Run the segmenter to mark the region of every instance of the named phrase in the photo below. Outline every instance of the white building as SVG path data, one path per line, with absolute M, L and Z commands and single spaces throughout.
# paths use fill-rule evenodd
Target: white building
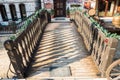
M 83 8 L 84 0 L 0 0 L 0 24 L 3 25 L 10 25 L 8 24 L 12 21 L 15 21 L 17 23 L 22 21 L 20 20 L 22 20 L 34 13 L 37 9 L 42 8 L 47 8 L 48 10 L 53 9 L 54 9 L 54 16 L 57 17 L 65 17 L 67 14 L 67 10 L 69 6 L 69 9 L 75 8 L 76 7 Z
M 10 21 L 15 21 L 17 23 L 24 19 L 36 11 L 36 9 L 40 8 L 40 1 L 38 0 L 0 0 L 0 23 L 3 25 L 8 25 Z

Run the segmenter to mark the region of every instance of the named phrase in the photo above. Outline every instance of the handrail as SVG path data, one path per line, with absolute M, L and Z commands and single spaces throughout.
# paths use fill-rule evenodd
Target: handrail
M 118 38 L 112 37 L 113 34 L 107 32 L 107 30 L 105 30 L 96 22 L 92 19 L 91 18 L 90 16 L 79 11 L 77 11 L 74 13 L 74 17 L 72 13 L 72 18 L 75 22 L 77 24 L 79 33 L 80 33 L 83 38 L 84 43 L 86 48 L 91 55 L 100 72 L 101 72 L 101 76 L 104 77 L 105 77 L 105 73 L 110 64 L 112 63 L 115 57 L 114 55 L 117 53 L 115 51 L 117 50 L 118 42 Z M 119 38 L 119 35 L 118 36 Z
M 22 23 L 22 25 L 23 31 L 20 32 L 19 35 L 18 35 L 13 39 L 5 41 L 4 45 L 6 50 L 9 52 L 7 52 L 9 57 L 14 69 L 15 69 L 16 75 L 17 73 L 18 78 L 23 78 L 28 76 L 29 70 L 31 66 L 31 62 L 34 60 L 32 60 L 35 54 L 36 50 L 38 46 L 39 41 L 40 41 L 46 25 L 48 22 L 48 16 L 49 16 L 47 11 L 46 10 L 42 10 L 44 11 L 36 12 L 34 16 L 32 16 L 25 21 L 18 24 L 17 26 L 21 26 Z M 29 24 L 25 24 L 24 22 L 28 22 L 26 21 L 30 21 Z

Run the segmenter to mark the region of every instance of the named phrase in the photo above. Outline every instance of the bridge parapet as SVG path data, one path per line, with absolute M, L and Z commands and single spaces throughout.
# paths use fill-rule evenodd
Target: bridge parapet
M 7 52 L 14 69 L 15 69 L 15 72 L 18 78 L 23 78 L 27 76 L 29 72 L 30 66 L 31 68 L 31 63 L 33 60 L 33 58 L 35 54 L 36 50 L 38 46 L 38 44 L 40 41 L 46 25 L 48 22 L 48 17 L 49 15 L 47 11 L 45 10 L 38 10 L 40 11 L 35 11 L 37 12 L 33 15 L 32 15 L 24 21 L 18 24 L 17 27 L 20 29 L 16 32 L 19 33 L 15 36 L 11 36 L 13 37 L 9 40 L 5 41 L 4 45 L 6 49 L 9 52 Z
M 107 68 L 116 60 L 114 59 L 119 59 L 120 57 L 118 58 L 116 58 L 116 54 L 117 55 L 119 54 L 117 53 L 119 49 L 118 50 L 119 45 L 118 42 L 119 44 L 120 35 L 118 35 L 114 33 L 110 33 L 102 27 L 101 26 L 101 25 L 90 16 L 87 13 L 79 11 L 76 11 L 71 15 L 71 19 L 73 19 L 78 27 L 78 30 L 81 35 L 82 35 L 86 48 L 91 55 L 100 72 L 101 76 L 103 77 L 107 76 L 105 75 Z M 118 55 L 120 56 L 120 54 Z

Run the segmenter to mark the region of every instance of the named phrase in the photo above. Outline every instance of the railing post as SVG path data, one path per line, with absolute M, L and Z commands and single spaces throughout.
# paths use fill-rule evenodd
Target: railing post
M 16 51 L 14 46 L 14 42 L 12 40 L 9 40 L 5 41 L 4 45 L 6 50 L 8 50 L 8 52 L 7 53 L 14 68 L 18 78 L 23 78 L 23 75 L 20 69 L 20 65 L 19 67 L 17 60 L 18 62 L 16 55 L 15 57 Z

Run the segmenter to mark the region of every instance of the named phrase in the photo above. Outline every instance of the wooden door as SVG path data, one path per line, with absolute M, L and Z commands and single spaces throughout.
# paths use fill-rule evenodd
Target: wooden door
M 54 0 L 54 5 L 55 15 L 53 16 L 58 17 L 65 17 L 66 15 L 66 0 Z

